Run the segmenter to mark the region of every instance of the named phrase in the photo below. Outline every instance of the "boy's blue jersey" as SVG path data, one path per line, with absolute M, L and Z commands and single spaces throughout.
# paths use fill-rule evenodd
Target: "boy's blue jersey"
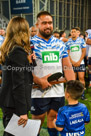
M 90 116 L 87 108 L 84 104 L 80 103 L 79 103 L 75 105 L 68 105 L 63 107 L 59 109 L 57 118 L 56 122 L 56 126 L 59 127 L 64 128 L 63 131 L 59 132 L 61 133 L 61 136 L 84 136 L 85 134 L 85 123 L 88 123 L 90 120 Z
M 4 40 L 4 37 L 0 35 L 0 46 L 1 46 Z

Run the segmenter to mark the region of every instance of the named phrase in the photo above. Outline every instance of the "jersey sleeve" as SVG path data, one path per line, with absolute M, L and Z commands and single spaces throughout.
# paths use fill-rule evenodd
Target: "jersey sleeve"
M 42 61 L 41 51 L 39 46 L 37 45 L 39 44 L 38 41 L 32 39 L 30 42 L 30 44 L 32 52 L 35 51 L 36 58 L 41 59 Z
M 68 54 L 67 49 L 64 43 L 63 44 L 63 45 L 60 49 L 60 59 L 62 55 L 62 58 L 64 58 L 68 57 Z
M 63 128 L 64 126 L 65 120 L 64 111 L 63 113 L 63 108 L 60 108 L 58 112 L 56 123 L 56 126 L 59 127 Z
M 88 37 L 88 39 L 91 39 L 91 33 Z
M 86 44 L 84 39 L 82 39 L 81 46 L 81 48 L 86 48 Z
M 90 121 L 90 115 L 88 109 L 86 107 L 85 112 L 85 121 L 84 119 L 85 123 L 89 123 Z
M 65 43 L 67 50 L 70 50 L 69 42 L 66 42 L 66 45 Z

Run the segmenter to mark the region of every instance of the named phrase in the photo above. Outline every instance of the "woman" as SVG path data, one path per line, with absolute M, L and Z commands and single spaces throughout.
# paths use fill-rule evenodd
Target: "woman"
M 31 69 L 32 71 L 32 57 L 35 58 L 35 54 L 27 55 L 31 53 L 31 51 L 29 39 L 29 27 L 28 23 L 24 18 L 20 17 L 13 17 L 10 21 L 7 27 L 6 36 L 3 44 L 2 45 L 0 49 L 1 54 L 0 59 L 0 61 L 2 65 L 2 83 L 0 93 L 0 107 L 2 108 L 3 114 L 3 122 L 4 128 L 6 127 L 14 112 L 16 114 L 21 117 L 20 118 L 18 122 L 19 125 L 21 125 L 25 126 L 27 122 L 28 118 L 27 114 L 30 109 L 30 102 L 32 83 L 33 79 Z M 12 135 L 5 132 L 4 135 L 5 136 L 10 136 Z

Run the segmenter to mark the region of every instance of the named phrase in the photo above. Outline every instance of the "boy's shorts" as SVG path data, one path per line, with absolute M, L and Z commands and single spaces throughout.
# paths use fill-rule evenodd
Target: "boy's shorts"
M 58 111 L 59 108 L 63 106 L 64 106 L 65 102 L 65 98 L 63 97 L 55 97 L 57 98 L 51 97 L 53 98 L 32 98 L 31 101 L 31 114 L 38 115 L 40 115 L 46 112 L 51 109 L 56 110 L 54 111 Z
M 73 68 L 74 72 L 85 72 L 85 64 L 82 64 L 78 67 L 74 67 L 73 65 Z

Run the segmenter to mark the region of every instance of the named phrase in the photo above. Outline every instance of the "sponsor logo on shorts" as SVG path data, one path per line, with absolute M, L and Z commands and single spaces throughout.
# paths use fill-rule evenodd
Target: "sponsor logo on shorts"
M 31 111 L 35 111 L 35 109 L 33 105 L 31 108 Z

